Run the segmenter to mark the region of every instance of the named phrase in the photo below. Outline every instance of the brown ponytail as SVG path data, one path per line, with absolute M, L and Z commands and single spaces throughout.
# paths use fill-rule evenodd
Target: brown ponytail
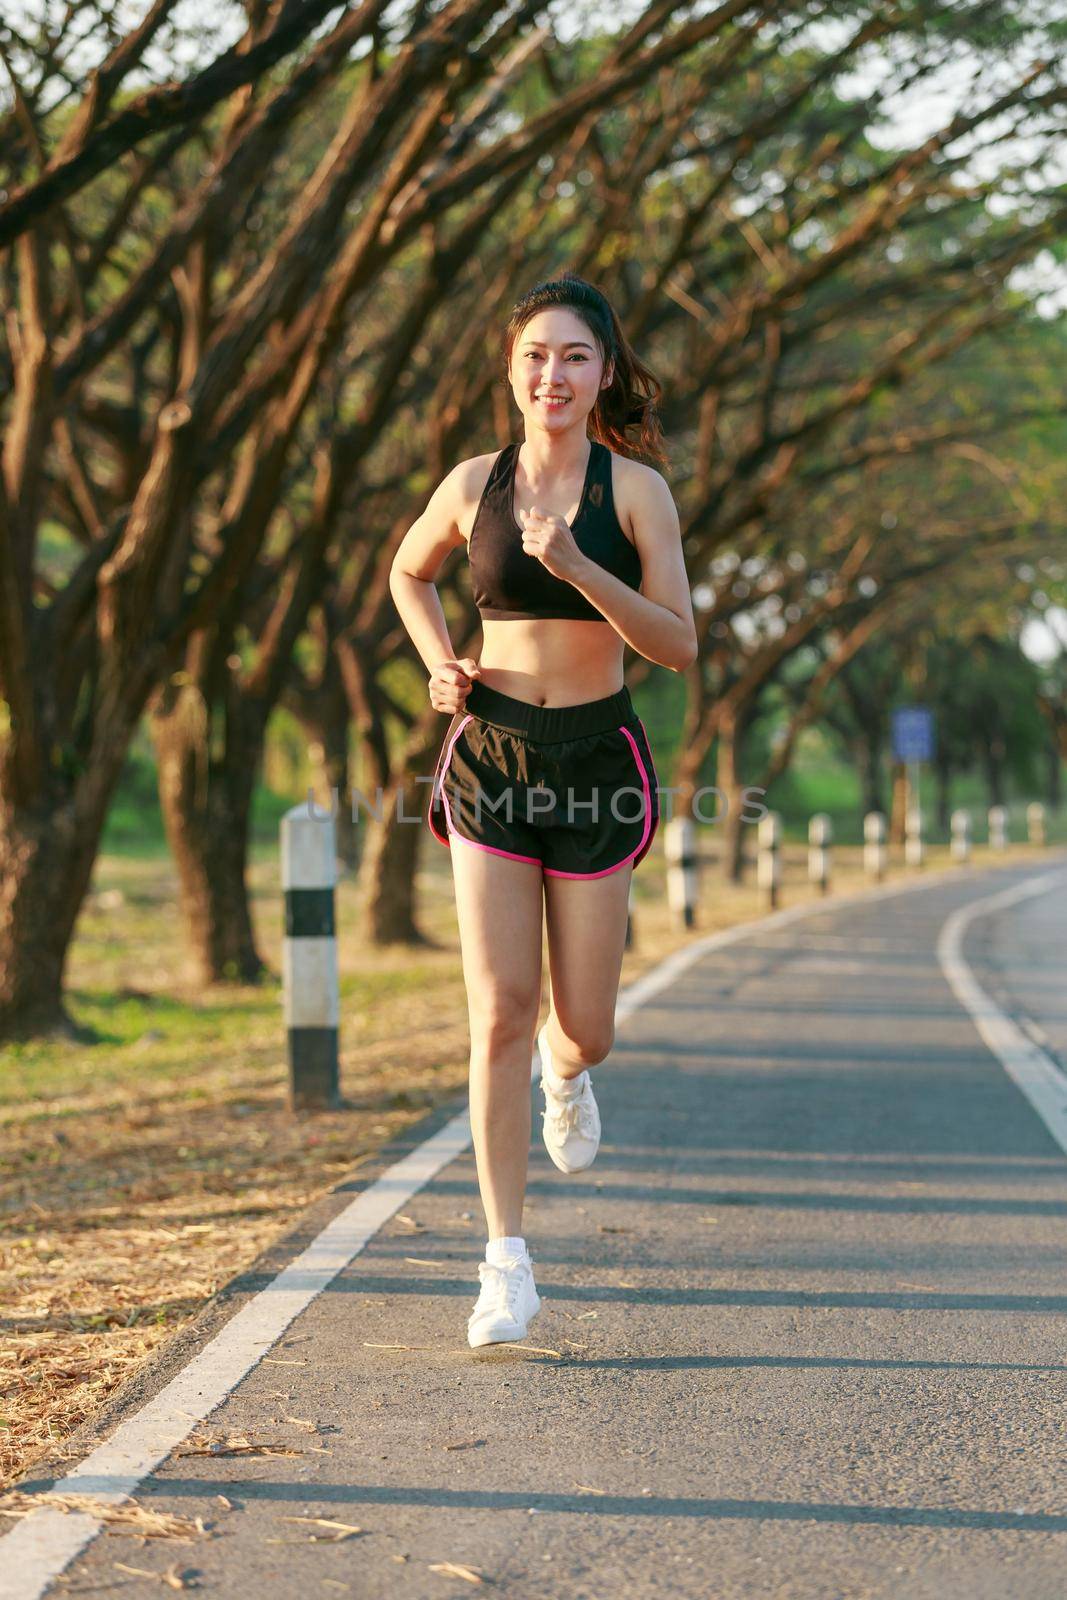
M 526 323 L 539 311 L 559 307 L 571 309 L 586 323 L 601 353 L 605 367 L 613 362 L 613 382 L 601 391 L 590 417 L 591 433 L 601 443 L 620 454 L 667 465 L 668 459 L 657 407 L 663 386 L 631 349 L 612 305 L 596 286 L 574 273 L 565 273 L 558 278 L 535 285 L 515 304 L 505 328 L 502 343 L 505 371 L 509 367 L 513 346 Z

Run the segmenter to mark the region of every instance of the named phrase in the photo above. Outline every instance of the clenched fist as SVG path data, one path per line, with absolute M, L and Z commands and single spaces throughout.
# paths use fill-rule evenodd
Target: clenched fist
M 588 565 L 588 561 L 577 545 L 570 526 L 562 516 L 542 510 L 536 506 L 529 511 L 521 510 L 522 525 L 522 547 L 525 552 L 539 559 L 549 572 L 561 579 L 575 584 Z
M 434 667 L 429 680 L 429 693 L 432 706 L 441 713 L 453 714 L 464 707 L 472 682 L 482 674 L 478 664 L 472 657 L 440 662 Z

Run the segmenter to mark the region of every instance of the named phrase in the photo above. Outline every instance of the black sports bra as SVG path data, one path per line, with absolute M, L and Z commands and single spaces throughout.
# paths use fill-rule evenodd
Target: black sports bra
M 483 619 L 547 617 L 605 620 L 602 613 L 573 585 L 551 573 L 538 558 L 522 549 L 522 530 L 514 514 L 514 477 L 519 445 L 513 442 L 499 451 L 479 503 L 468 546 L 474 602 Z M 597 440 L 590 439 L 590 454 L 582 494 L 572 527 L 575 542 L 584 554 L 632 588 L 640 587 L 642 573 L 640 556 L 619 525 L 612 492 L 612 452 Z

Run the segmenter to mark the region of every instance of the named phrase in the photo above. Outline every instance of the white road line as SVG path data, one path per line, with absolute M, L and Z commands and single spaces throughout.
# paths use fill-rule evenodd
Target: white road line
M 1023 900 L 1067 886 L 1067 874 L 1053 873 L 1026 880 L 1014 887 L 963 906 L 948 917 L 939 936 L 937 954 L 945 976 L 961 1005 L 972 1016 L 979 1034 L 1040 1117 L 1061 1149 L 1067 1154 L 1067 1080 L 1052 1059 L 1022 1027 L 1006 1014 L 979 984 L 962 955 L 963 939 L 970 925 L 976 918 L 1004 909 Z
M 342 1211 L 266 1287 L 255 1294 L 159 1393 L 117 1427 L 76 1469 L 41 1494 L 42 1508 L 23 1517 L 0 1541 L 0 1600 L 39 1600 L 52 1582 L 101 1530 L 102 1519 L 85 1512 L 63 1512 L 47 1504 L 47 1495 L 84 1494 L 104 1504 L 121 1502 L 220 1405 L 315 1298 L 361 1252 L 383 1224 L 471 1144 L 470 1116 L 467 1108 L 385 1172 Z M 804 903 L 699 939 L 672 955 L 620 993 L 615 1012 L 617 1023 L 626 1019 L 711 951 L 806 918 L 960 879 L 959 867 L 831 899 Z M 539 1073 L 539 1058 L 534 1053 L 531 1078 Z

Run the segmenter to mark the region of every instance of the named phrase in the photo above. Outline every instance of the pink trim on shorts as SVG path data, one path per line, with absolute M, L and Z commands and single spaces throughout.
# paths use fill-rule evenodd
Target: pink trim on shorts
M 632 733 L 623 725 L 618 731 L 622 732 L 629 742 L 641 777 L 644 795 L 644 813 L 645 823 L 642 837 L 637 847 L 613 866 L 594 873 L 574 873 L 544 867 L 545 875 L 555 876 L 572 879 L 591 879 L 598 878 L 619 870 L 643 852 L 649 840 L 652 823 L 651 794 L 648 776 Z
M 432 818 L 433 799 L 431 790 L 431 798 L 427 813 L 427 823 L 433 837 L 444 846 L 448 847 L 449 842 L 447 838 L 439 833 L 434 826 Z
M 653 775 L 658 777 L 655 768 L 654 757 L 652 753 L 652 746 L 647 734 L 643 721 L 638 717 L 637 719 L 650 754 L 650 759 L 653 765 Z
M 444 784 L 444 779 L 455 743 L 466 724 L 473 719 L 473 714 L 469 714 L 458 726 L 450 742 L 440 770 L 439 781 L 435 781 L 434 787 L 438 792 L 444 809 L 448 834 L 464 843 L 492 854 L 519 861 L 541 865 L 540 858 L 530 857 L 488 846 L 466 838 L 457 829 L 452 817 Z M 433 800 L 433 790 L 431 796 L 431 811 Z M 445 839 L 443 843 L 448 844 L 449 840 Z
M 452 751 L 455 743 L 466 724 L 473 719 L 473 714 L 468 714 L 458 726 L 450 739 L 434 776 L 427 812 L 427 821 L 434 838 L 445 847 L 449 847 L 449 840 L 434 828 L 432 817 L 435 798 L 441 798 L 446 816 L 446 828 L 451 821 L 447 800 L 444 790 L 444 776 L 451 758 Z

